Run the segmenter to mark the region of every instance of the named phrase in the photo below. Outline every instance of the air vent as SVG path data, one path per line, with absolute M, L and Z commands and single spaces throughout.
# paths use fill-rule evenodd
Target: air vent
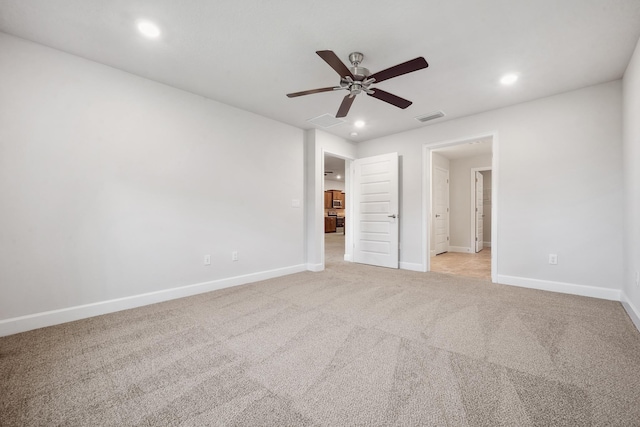
M 316 125 L 324 128 L 328 128 L 345 122 L 345 120 L 338 119 L 333 116 L 329 114 L 325 114 L 308 120 L 307 121 Z
M 437 119 L 445 116 L 445 113 L 441 111 L 437 111 L 432 113 L 420 116 L 415 117 L 415 119 L 421 122 L 425 122 Z

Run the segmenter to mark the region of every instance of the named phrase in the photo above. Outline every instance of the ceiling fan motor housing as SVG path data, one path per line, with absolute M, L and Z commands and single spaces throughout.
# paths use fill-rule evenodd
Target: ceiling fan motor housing
M 349 56 L 349 60 L 353 67 L 348 67 L 354 76 L 355 80 L 359 81 L 363 80 L 371 74 L 369 70 L 363 67 L 358 67 L 362 62 L 364 58 L 363 54 L 359 52 L 352 52 Z

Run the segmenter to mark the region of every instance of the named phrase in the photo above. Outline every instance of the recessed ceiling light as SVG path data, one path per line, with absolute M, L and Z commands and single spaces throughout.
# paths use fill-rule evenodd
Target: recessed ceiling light
M 337 177 L 336 177 L 338 180 L 341 179 L 341 175 L 337 175 Z
M 354 127 L 361 128 L 365 126 L 365 122 L 361 120 L 359 120 L 354 123 Z
M 358 136 L 358 133 L 356 132 L 352 132 L 351 131 L 350 136 L 354 137 Z
M 140 21 L 137 26 L 138 30 L 145 36 L 149 38 L 156 38 L 160 36 L 160 31 L 159 27 L 155 24 L 149 21 Z
M 515 74 L 507 74 L 503 76 L 500 81 L 503 85 L 510 85 L 514 83 L 518 80 L 518 76 Z

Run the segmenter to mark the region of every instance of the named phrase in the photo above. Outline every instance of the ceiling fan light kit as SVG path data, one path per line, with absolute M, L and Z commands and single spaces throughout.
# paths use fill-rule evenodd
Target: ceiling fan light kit
M 286 94 L 290 98 L 329 91 L 346 90 L 350 93 L 344 97 L 335 118 L 346 117 L 356 96 L 364 92 L 368 95 L 388 103 L 402 109 L 408 108 L 413 102 L 377 88 L 371 88 L 372 84 L 381 82 L 392 78 L 428 67 L 428 63 L 422 56 L 386 69 L 373 74 L 366 68 L 360 66 L 364 58 L 363 54 L 359 52 L 353 52 L 348 56 L 352 67 L 347 67 L 332 50 L 325 50 L 315 52 L 341 76 L 339 86 L 321 88 Z

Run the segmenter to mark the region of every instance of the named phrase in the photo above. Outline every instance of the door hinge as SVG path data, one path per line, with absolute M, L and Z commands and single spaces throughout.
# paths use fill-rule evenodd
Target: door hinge
M 449 241 L 449 237 L 447 235 L 447 241 Z
M 476 243 L 478 240 L 477 236 L 475 239 Z
M 449 183 L 449 179 L 448 180 L 447 178 L 446 183 Z

